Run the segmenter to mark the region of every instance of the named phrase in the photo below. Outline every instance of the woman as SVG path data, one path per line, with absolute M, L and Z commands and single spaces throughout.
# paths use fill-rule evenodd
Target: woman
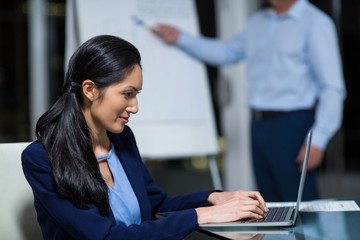
M 36 125 L 37 140 L 30 144 L 22 153 L 22 164 L 25 176 L 33 190 L 36 210 L 44 239 L 182 239 L 200 224 L 231 221 L 243 218 L 261 218 L 266 210 L 265 203 L 259 192 L 242 191 L 226 192 L 204 191 L 184 196 L 170 197 L 154 183 L 139 154 L 132 131 L 126 125 L 131 114 L 138 113 L 137 93 L 142 89 L 142 73 L 139 52 L 131 43 L 113 36 L 103 35 L 94 37 L 81 45 L 70 60 L 64 83 L 63 94 L 49 110 L 41 116 Z M 176 212 L 165 218 L 155 219 L 156 212 Z

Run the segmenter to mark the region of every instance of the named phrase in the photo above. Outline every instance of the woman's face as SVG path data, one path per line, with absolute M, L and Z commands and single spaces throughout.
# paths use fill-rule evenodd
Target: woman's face
M 136 65 L 130 74 L 121 82 L 108 86 L 103 92 L 102 98 L 96 97 L 94 99 L 89 105 L 88 111 L 84 112 L 87 123 L 93 133 L 98 134 L 105 131 L 109 131 L 115 133 L 120 133 L 123 131 L 125 124 L 129 122 L 130 114 L 134 114 L 138 112 L 138 104 L 137 95 L 141 89 L 143 81 L 142 78 L 142 71 L 140 66 Z

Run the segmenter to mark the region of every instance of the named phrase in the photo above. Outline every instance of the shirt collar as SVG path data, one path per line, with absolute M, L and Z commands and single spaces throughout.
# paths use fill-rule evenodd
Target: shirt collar
M 305 8 L 308 3 L 308 0 L 297 0 L 294 4 L 287 12 L 280 16 L 283 17 L 285 17 L 297 19 L 300 19 L 302 16 Z M 273 9 L 274 8 L 269 8 L 268 11 L 267 11 L 270 17 L 274 18 L 278 17 Z

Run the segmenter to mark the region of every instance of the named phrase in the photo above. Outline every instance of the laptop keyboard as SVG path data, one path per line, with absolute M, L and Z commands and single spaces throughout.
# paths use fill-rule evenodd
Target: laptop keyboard
M 290 209 L 292 209 L 292 207 L 280 207 L 278 208 L 270 208 L 269 212 L 267 212 L 265 216 L 263 221 L 269 222 L 273 222 L 284 221 L 287 214 Z
M 294 210 L 293 209 L 293 207 L 275 207 L 273 208 L 269 208 L 269 210 L 266 214 L 264 218 L 260 219 L 245 219 L 241 222 L 275 222 L 284 221 L 287 215 L 288 211 Z

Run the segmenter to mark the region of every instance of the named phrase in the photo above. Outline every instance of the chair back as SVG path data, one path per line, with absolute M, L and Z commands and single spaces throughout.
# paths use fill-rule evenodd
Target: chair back
M 23 240 L 42 239 L 40 228 L 36 219 L 36 214 L 33 202 L 33 195 L 30 187 L 23 174 L 21 163 L 21 152 L 31 143 L 27 142 L 18 142 L 14 143 L 0 143 L 0 197 L 1 201 L 0 208 L 0 239 L 12 239 Z

